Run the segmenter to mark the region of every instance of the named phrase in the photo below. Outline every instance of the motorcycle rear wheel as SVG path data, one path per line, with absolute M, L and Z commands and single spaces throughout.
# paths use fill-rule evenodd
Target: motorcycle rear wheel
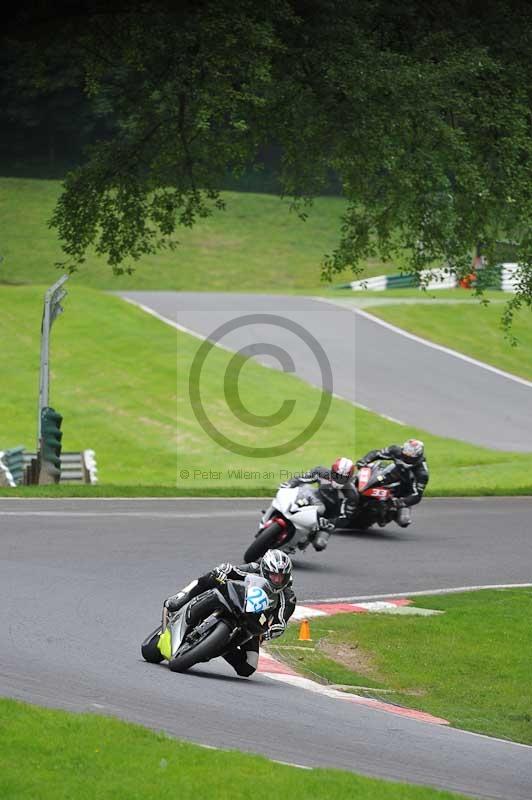
M 198 641 L 195 645 L 188 649 L 180 656 L 179 651 L 169 662 L 169 667 L 171 671 L 178 672 L 184 672 L 194 665 L 200 662 L 206 662 L 220 655 L 224 650 L 230 638 L 231 633 L 230 629 L 225 621 L 220 620 L 216 626 L 208 631 L 203 638 Z
M 258 534 L 251 544 L 244 553 L 244 560 L 246 564 L 254 561 L 258 561 L 266 552 L 266 551 L 279 545 L 278 539 L 283 530 L 282 526 L 277 523 L 273 523 Z

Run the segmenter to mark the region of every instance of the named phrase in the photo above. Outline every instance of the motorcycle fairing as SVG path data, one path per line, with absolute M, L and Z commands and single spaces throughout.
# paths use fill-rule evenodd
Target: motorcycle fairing
M 304 485 L 299 487 L 284 487 L 279 489 L 276 496 L 272 502 L 272 508 L 280 512 L 294 527 L 294 533 L 288 544 L 292 547 L 308 538 L 309 533 L 317 530 L 319 516 L 324 514 L 325 508 L 317 494 L 317 490 Z M 301 500 L 306 502 L 300 504 Z

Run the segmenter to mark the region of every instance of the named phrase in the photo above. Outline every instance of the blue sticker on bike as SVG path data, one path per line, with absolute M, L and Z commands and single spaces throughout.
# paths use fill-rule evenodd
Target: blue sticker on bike
M 246 612 L 253 613 L 259 613 L 268 608 L 270 602 L 266 593 L 261 587 L 253 587 L 248 590 L 246 601 Z

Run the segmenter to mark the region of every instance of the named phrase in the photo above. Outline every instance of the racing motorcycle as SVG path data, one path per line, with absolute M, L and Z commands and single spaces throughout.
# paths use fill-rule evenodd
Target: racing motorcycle
M 325 514 L 325 507 L 319 495 L 318 490 L 307 485 L 296 487 L 280 487 L 269 508 L 263 514 L 258 531 L 255 536 L 254 540 L 244 553 L 244 561 L 248 563 L 259 560 L 270 548 L 280 549 L 289 554 L 306 549 L 319 529 L 319 518 Z
M 364 530 L 377 523 L 382 528 L 394 519 L 396 512 L 393 501 L 395 497 L 399 497 L 401 481 L 400 469 L 396 463 L 386 464 L 377 461 L 359 469 L 354 479 L 354 484 L 359 493 L 359 503 L 353 515 L 337 521 L 337 526 L 353 528 Z
M 151 663 L 159 663 L 166 659 L 171 671 L 184 672 L 197 663 L 205 662 L 220 656 L 254 637 L 265 633 L 268 629 L 271 617 L 267 612 L 277 601 L 267 581 L 261 575 L 249 574 L 242 580 L 228 580 L 215 589 L 211 589 L 192 599 L 176 612 L 170 612 L 164 607 L 161 625 L 148 635 L 141 645 L 141 652 L 144 659 Z

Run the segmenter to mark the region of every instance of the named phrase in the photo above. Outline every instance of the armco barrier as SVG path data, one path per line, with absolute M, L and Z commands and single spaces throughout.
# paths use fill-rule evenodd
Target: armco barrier
M 506 263 L 502 265 L 501 276 L 501 287 L 503 291 L 512 292 L 516 292 L 516 285 L 518 282 L 518 265 L 513 263 Z
M 95 455 L 93 450 L 86 450 L 79 452 L 62 452 L 60 457 L 61 461 L 61 472 L 60 483 L 80 483 L 93 484 L 97 482 L 97 469 Z M 25 465 L 29 468 L 32 461 L 36 459 L 36 454 L 25 452 L 24 457 Z
M 0 486 L 33 485 L 37 484 L 39 479 L 40 465 L 36 452 L 27 452 L 22 445 L 5 451 L 0 451 Z M 94 450 L 87 449 L 80 452 L 67 452 L 61 453 L 61 474 L 60 483 L 79 483 L 94 484 L 98 482 L 97 474 L 98 470 Z
M 9 471 L 14 481 L 17 485 L 22 483 L 24 470 L 24 446 L 21 445 L 4 451 L 2 460 Z
M 414 287 L 419 285 L 419 281 L 418 281 L 416 276 L 410 275 L 404 275 L 401 274 L 397 275 L 388 276 L 386 282 L 386 288 L 393 289 Z
M 355 281 L 334 287 L 340 289 L 350 288 L 354 291 L 383 291 L 389 289 L 413 288 L 418 287 L 422 284 L 424 288 L 432 290 L 455 288 L 458 284 L 456 276 L 451 274 L 444 268 L 436 268 L 422 271 L 419 276 L 408 274 L 384 275 Z M 515 293 L 518 281 L 518 263 L 504 263 L 495 266 L 479 270 L 476 274 L 476 280 L 482 289 L 492 289 Z
M 12 487 L 17 486 L 10 471 L 7 467 L 3 459 L 4 455 L 4 451 L 0 451 L 0 487 Z

